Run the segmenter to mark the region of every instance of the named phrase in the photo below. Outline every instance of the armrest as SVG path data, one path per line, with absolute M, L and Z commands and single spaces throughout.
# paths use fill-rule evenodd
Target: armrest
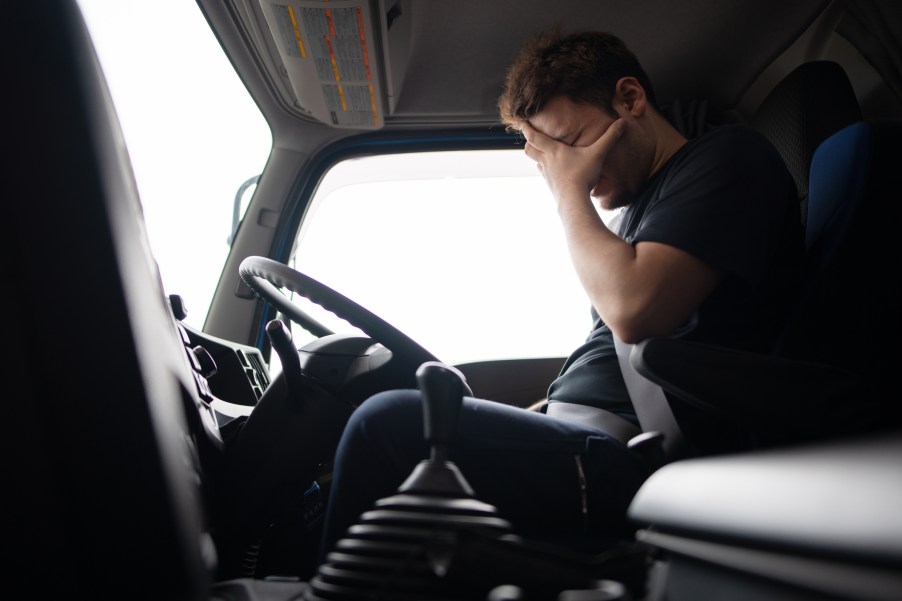
M 878 403 L 875 399 L 862 398 L 860 378 L 857 374 L 834 366 L 730 349 L 663 337 L 647 339 L 635 345 L 630 356 L 630 363 L 637 372 L 692 406 L 710 412 L 774 439 L 794 440 L 848 431 L 852 425 L 849 420 L 860 420 L 865 403 Z
M 737 455 L 692 459 L 669 464 L 657 471 L 643 484 L 629 507 L 629 517 L 644 528 L 637 533 L 637 539 L 665 551 L 671 562 L 665 578 L 674 583 L 691 573 L 697 579 L 701 565 L 719 576 L 708 581 L 717 584 L 703 594 L 688 594 L 694 599 L 721 599 L 730 588 L 756 599 L 843 598 L 854 599 L 887 599 L 902 588 L 902 522 L 898 509 L 902 491 L 902 472 L 897 461 L 902 454 L 902 431 L 897 429 L 886 434 Z M 799 586 L 814 592 L 802 593 L 800 588 L 779 595 L 779 586 Z M 756 582 L 770 582 L 756 594 Z M 724 587 L 731 580 L 735 586 Z

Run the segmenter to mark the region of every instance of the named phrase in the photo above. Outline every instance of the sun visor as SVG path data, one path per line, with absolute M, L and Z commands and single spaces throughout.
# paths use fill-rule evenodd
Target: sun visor
M 284 69 L 281 75 L 286 76 L 303 112 L 317 120 L 337 128 L 378 129 L 384 125 L 385 116 L 394 111 L 406 66 L 410 35 L 409 2 L 373 0 L 289 1 L 258 0 Z

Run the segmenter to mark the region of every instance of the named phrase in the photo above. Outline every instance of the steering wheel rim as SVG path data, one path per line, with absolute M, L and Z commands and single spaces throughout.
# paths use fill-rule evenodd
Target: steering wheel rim
M 240 277 L 259 297 L 272 305 L 315 335 L 320 337 L 334 333 L 300 309 L 281 292 L 280 287 L 295 292 L 346 320 L 392 352 L 393 356 L 408 361 L 416 367 L 427 361 L 440 361 L 434 355 L 394 326 L 349 298 L 305 274 L 277 261 L 262 256 L 249 256 L 242 261 L 239 267 Z

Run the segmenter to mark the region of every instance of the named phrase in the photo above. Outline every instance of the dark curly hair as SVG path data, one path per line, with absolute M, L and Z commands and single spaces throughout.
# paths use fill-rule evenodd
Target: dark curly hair
M 554 96 L 563 95 L 575 102 L 595 105 L 614 116 L 613 101 L 616 82 L 623 77 L 634 76 L 642 86 L 651 105 L 658 108 L 651 82 L 636 57 L 619 38 L 609 33 L 592 31 L 564 34 L 556 27 L 533 37 L 524 45 L 507 72 L 504 90 L 497 103 L 501 119 L 509 131 L 519 131 L 522 122 L 529 119 L 541 110 L 546 102 Z

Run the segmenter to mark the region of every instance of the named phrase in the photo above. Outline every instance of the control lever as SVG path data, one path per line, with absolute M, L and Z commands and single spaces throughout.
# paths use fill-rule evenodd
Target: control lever
M 417 370 L 416 377 L 422 396 L 425 441 L 430 445 L 430 458 L 420 462 L 406 481 L 399 487 L 399 492 L 430 495 L 472 497 L 474 492 L 454 463 L 448 460 L 466 386 L 463 375 L 456 369 L 436 361 L 424 362 Z
M 281 362 L 288 394 L 290 399 L 296 399 L 298 403 L 303 397 L 303 384 L 304 378 L 299 355 L 293 343 L 290 332 L 283 322 L 277 318 L 267 323 L 266 332 L 272 347 L 277 353 Z
M 438 362 L 425 362 L 417 370 L 416 377 L 423 400 L 424 422 L 424 433 L 426 442 L 430 445 L 430 460 L 442 462 L 448 459 L 450 447 L 456 429 L 464 392 L 463 377 L 458 370 Z

